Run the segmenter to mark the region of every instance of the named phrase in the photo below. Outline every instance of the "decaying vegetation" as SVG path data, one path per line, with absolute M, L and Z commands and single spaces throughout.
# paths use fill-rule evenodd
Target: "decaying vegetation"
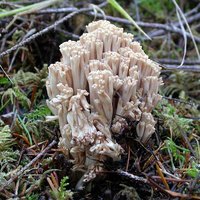
M 31 200 L 52 198 L 61 200 L 70 199 L 170 199 L 200 199 L 200 113 L 200 58 L 199 54 L 200 40 L 199 26 L 200 12 L 200 3 L 194 0 L 190 1 L 183 0 L 177 1 L 138 0 L 117 2 L 113 0 L 103 1 L 99 0 L 83 2 L 77 1 L 49 0 L 45 1 L 0 1 L 0 72 L 0 199 L 26 199 Z M 94 179 L 88 182 L 84 181 L 84 170 L 73 171 L 72 156 L 66 157 L 62 146 L 58 146 L 61 135 L 58 121 L 45 119 L 52 114 L 45 101 L 48 97 L 45 85 L 47 78 L 49 65 L 58 61 L 61 57 L 58 46 L 62 43 L 71 40 L 79 40 L 79 36 L 86 32 L 86 25 L 95 20 L 106 19 L 119 27 L 123 27 L 125 31 L 133 34 L 135 40 L 140 42 L 146 54 L 161 67 L 161 76 L 164 83 L 159 92 L 162 98 L 152 113 L 156 122 L 154 133 L 147 143 L 141 142 L 135 133 L 139 122 L 127 116 L 114 116 L 118 118 L 123 117 L 127 125 L 117 134 L 113 138 L 123 149 L 120 161 L 109 158 L 102 160 L 103 170 L 99 171 Z

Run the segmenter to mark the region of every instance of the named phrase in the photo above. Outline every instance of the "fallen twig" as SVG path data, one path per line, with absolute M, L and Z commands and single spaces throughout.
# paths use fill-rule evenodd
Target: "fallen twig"
M 174 65 L 178 65 L 181 61 L 180 60 L 172 59 L 159 59 L 155 61 L 159 62 L 157 63 L 165 64 Z M 184 63 L 186 65 L 200 65 L 200 61 L 198 60 L 185 60 Z
M 165 31 L 163 32 L 167 31 L 177 33 L 181 35 L 183 35 L 183 34 L 182 30 L 173 24 L 173 25 L 164 24 L 156 23 L 143 22 L 139 21 L 140 22 L 136 22 L 139 26 L 148 28 L 152 28 L 161 29 Z M 132 23 L 128 20 L 118 17 L 115 17 L 106 15 L 106 19 L 112 21 L 129 25 L 132 25 Z M 94 16 L 95 14 L 95 16 L 100 18 L 104 18 L 105 17 L 101 14 L 96 14 L 93 12 L 87 12 L 86 14 Z M 196 42 L 200 43 L 200 38 L 196 36 L 194 36 L 194 38 Z M 192 38 L 189 32 L 185 32 L 185 33 L 188 38 L 192 39 Z M 200 19 L 200 15 L 199 13 L 197 19 Z M 153 37 L 155 37 L 154 34 Z M 152 35 L 151 36 L 152 38 Z
M 178 179 L 173 178 L 169 177 L 165 177 L 166 180 L 170 182 L 175 182 L 184 183 L 188 183 L 194 181 L 192 180 Z M 153 176 L 150 178 L 155 179 L 159 181 L 162 182 L 162 180 L 160 176 Z
M 196 13 L 198 13 L 198 12 L 200 8 L 200 2 L 196 7 L 186 13 L 185 14 L 186 17 L 193 15 Z
M 0 54 L 0 58 L 14 51 L 20 47 L 25 45 L 29 43 L 33 40 L 46 33 L 54 29 L 55 31 L 56 29 L 56 27 L 64 22 L 68 20 L 72 17 L 78 14 L 83 12 L 87 12 L 93 10 L 93 8 L 84 8 L 80 9 L 71 13 L 64 17 L 58 20 L 53 24 L 38 32 L 34 34 L 28 38 L 20 42 L 9 49 L 5 51 Z M 106 3 L 106 2 L 103 3 L 98 6 L 101 7 L 107 4 Z
M 65 8 L 52 8 L 41 10 L 34 13 L 37 14 L 47 14 L 58 13 L 56 14 L 61 13 L 67 13 L 74 12 L 78 10 L 78 8 L 74 7 L 69 7 Z
M 153 187 L 158 189 L 163 192 L 173 197 L 178 197 L 182 199 L 200 199 L 200 197 L 193 195 L 188 194 L 184 194 L 176 192 L 169 190 L 163 188 L 158 184 L 150 177 L 148 177 L 148 182 L 152 184 Z
M 135 181 L 143 182 L 144 183 L 148 183 L 148 180 L 145 178 L 137 176 L 122 170 L 119 170 L 117 171 L 119 175 L 127 177 L 130 179 L 134 180 Z
M 190 24 L 195 21 L 198 21 L 200 18 L 200 13 L 196 13 L 198 14 L 195 14 L 187 18 L 187 22 Z M 157 31 L 152 31 L 148 33 L 151 37 L 155 37 L 165 34 L 165 30 L 155 30 Z M 179 22 L 175 21 L 177 22 L 172 22 L 171 25 L 174 26 L 179 27 L 180 23 L 179 25 Z M 185 24 L 184 20 L 183 23 L 182 21 L 183 25 Z
M 181 29 L 179 27 L 179 22 L 175 22 L 171 24 L 166 24 L 154 23 L 144 22 L 138 21 L 137 24 L 142 27 L 151 28 L 162 29 L 155 32 L 150 32 L 148 33 L 152 36 L 150 37 L 155 37 L 159 35 L 162 35 L 167 31 L 178 33 L 178 34 L 183 35 L 183 33 Z M 71 8 L 65 8 L 51 9 L 47 9 L 43 11 L 38 12 L 38 14 L 42 14 L 42 13 L 46 14 L 53 13 L 66 13 L 70 11 L 70 10 L 74 12 L 78 9 L 74 7 L 69 7 Z M 129 25 L 133 25 L 132 24 L 129 20 L 123 18 L 106 15 L 106 18 L 108 20 L 112 21 Z M 198 13 L 192 16 L 187 18 L 188 23 L 192 23 L 192 22 L 200 19 L 200 13 Z M 104 18 L 105 16 L 99 13 L 90 12 L 86 12 L 85 14 L 95 16 L 99 18 Z M 186 36 L 191 39 L 192 39 L 191 35 L 189 32 L 185 32 Z M 196 36 L 194 36 L 195 41 L 200 43 L 200 38 Z M 183 26 L 185 23 L 183 20 L 182 22 Z
M 176 102 L 184 104 L 187 104 L 191 106 L 195 106 L 196 105 L 192 102 L 188 102 L 181 99 L 174 98 L 163 96 L 161 97 L 164 99 L 165 99 Z
M 159 65 L 165 69 L 176 70 L 181 70 L 193 72 L 200 72 L 200 65 L 191 65 L 193 66 L 189 65 L 184 65 L 180 67 L 179 67 L 176 65 L 169 65 L 171 64 L 161 65 L 161 64 Z

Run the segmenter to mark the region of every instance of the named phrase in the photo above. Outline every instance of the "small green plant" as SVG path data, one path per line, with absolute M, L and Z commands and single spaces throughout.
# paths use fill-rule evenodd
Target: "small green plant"
M 8 78 L 2 77 L 4 78 L 0 78 L 0 84 L 4 85 L 6 89 L 0 93 L 1 104 L 0 111 L 2 111 L 8 104 L 20 106 L 24 109 L 25 108 L 29 109 L 33 104 L 33 100 L 35 103 L 37 99 L 42 97 L 43 96 L 43 92 L 42 90 L 45 85 L 44 82 L 47 75 L 47 68 L 45 65 L 41 70 L 35 69 L 37 73 L 29 72 L 25 72 L 21 70 L 20 70 L 13 76 L 12 81 L 13 85 L 10 87 Z M 34 93 L 34 91 L 34 88 L 36 89 Z M 33 94 L 34 94 L 34 98 L 33 99 Z
M 0 77 L 0 85 L 8 85 L 10 82 L 8 78 L 4 77 Z
M 67 190 L 67 186 L 69 185 L 68 180 L 69 180 L 68 176 L 63 177 L 60 182 L 60 187 L 58 181 L 57 175 L 54 171 L 54 173 L 51 173 L 51 176 L 47 178 L 47 180 L 52 190 L 51 193 L 52 197 L 56 200 L 68 200 L 72 199 L 73 193 L 71 190 Z
M 69 185 L 68 180 L 70 179 L 66 176 L 64 177 L 63 177 L 60 183 L 60 186 L 58 190 L 60 195 L 59 194 L 60 200 L 64 200 L 72 198 L 72 194 L 74 194 L 70 191 L 72 190 L 68 190 L 65 188 Z
M 192 129 L 192 121 L 194 120 L 182 117 L 177 114 L 178 111 L 177 111 L 176 107 L 175 107 L 166 101 L 164 100 L 162 100 L 159 105 L 158 105 L 156 110 L 154 111 L 157 116 L 161 119 L 162 119 L 166 128 L 170 129 L 174 136 L 180 136 L 182 131 L 186 132 L 191 129 Z
M 11 139 L 11 132 L 9 126 L 4 124 L 4 123 L 1 119 L 0 121 L 0 152 L 1 152 L 9 148 Z
M 10 161 L 15 161 L 16 156 L 16 152 L 13 152 L 11 149 L 11 147 L 14 143 L 12 139 L 11 131 L 8 125 L 5 125 L 3 121 L 1 119 L 0 121 L 0 166 L 1 166 L 8 163 Z
M 15 105 L 17 101 L 20 105 L 21 105 L 26 108 L 29 107 L 30 107 L 31 102 L 30 101 L 27 97 L 26 94 L 18 87 L 16 86 L 12 88 L 9 88 L 5 91 L 0 93 L 0 95 L 2 95 L 1 101 L 1 105 L 3 108 L 5 104 L 8 100 L 12 105 Z
M 187 149 L 179 146 L 171 139 L 173 138 L 167 138 L 169 139 L 165 140 L 165 145 L 163 149 L 167 149 L 168 152 L 170 156 L 172 167 L 175 172 L 176 167 L 175 166 L 175 162 L 177 163 L 179 168 L 182 168 L 185 162 L 185 158 L 186 154 L 187 153 L 191 152 Z
M 40 76 L 39 78 L 38 73 L 26 72 L 25 72 L 21 70 L 20 70 L 14 75 L 13 80 L 13 81 L 16 85 L 25 86 L 25 85 L 31 87 L 38 84 L 40 81 Z
M 25 114 L 25 116 L 28 120 L 32 121 L 37 120 L 44 120 L 46 116 L 51 115 L 51 111 L 49 109 L 46 105 L 41 105 L 37 107 L 34 109 L 34 110 L 30 112 Z
M 186 170 L 186 174 L 191 177 L 194 178 L 195 178 L 200 174 L 200 170 L 198 164 L 197 163 L 193 161 L 192 164 L 191 168 L 189 168 Z
M 13 127 L 16 130 L 18 130 L 18 133 L 23 135 L 28 138 L 30 145 L 33 145 L 32 138 L 32 134 L 37 135 L 35 136 L 40 136 L 41 132 L 41 128 L 46 116 L 50 115 L 50 111 L 46 105 L 44 100 L 40 101 L 43 98 L 44 92 L 43 93 L 44 82 L 47 75 L 47 68 L 44 64 L 44 66 L 41 70 L 35 69 L 37 73 L 30 72 L 26 72 L 19 70 L 12 78 L 12 85 L 10 85 L 7 78 L 0 78 L 0 83 L 4 84 L 6 89 L 0 93 L 1 104 L 0 108 L 0 112 L 4 113 L 6 108 L 15 113 L 17 113 L 17 117 Z M 15 112 L 20 109 L 19 113 Z M 35 106 L 36 102 L 39 105 Z
M 0 183 L 2 183 L 6 181 L 6 178 L 9 174 L 9 172 L 16 168 L 14 164 L 14 163 L 17 159 L 19 154 L 19 151 L 13 151 L 13 149 L 11 147 L 14 143 L 12 139 L 11 131 L 8 125 L 5 125 L 1 119 L 0 121 Z
M 40 138 L 41 138 L 41 135 L 42 131 L 45 127 L 45 117 L 49 115 L 51 115 L 51 111 L 49 109 L 46 105 L 40 105 L 33 109 L 31 112 L 25 113 L 22 121 L 28 132 L 37 136 Z M 21 128 L 25 129 L 22 126 L 21 127 Z M 22 125 L 22 123 L 20 124 Z
M 193 178 L 196 178 L 199 174 L 200 173 L 199 166 L 194 160 L 189 162 L 190 163 L 186 163 L 186 154 L 190 152 L 190 150 L 183 147 L 179 146 L 170 138 L 169 137 L 166 141 L 165 139 L 165 147 L 164 145 L 163 149 L 166 149 L 169 154 L 171 162 L 172 167 L 174 171 L 178 168 L 180 170 L 181 170 L 189 176 Z M 184 166 L 188 166 L 187 168 L 183 168 Z
M 38 200 L 39 198 L 39 194 L 35 193 L 34 193 L 30 195 L 28 195 L 26 196 L 26 200 Z

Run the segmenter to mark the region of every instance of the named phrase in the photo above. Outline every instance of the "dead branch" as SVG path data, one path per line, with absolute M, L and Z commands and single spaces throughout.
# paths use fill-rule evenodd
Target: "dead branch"
M 163 64 L 167 64 L 172 65 L 170 64 L 174 65 L 178 65 L 182 62 L 180 60 L 172 59 L 160 59 L 156 60 L 156 61 Z M 200 61 L 198 60 L 185 60 L 184 63 L 186 65 L 200 65 Z
M 56 27 L 61 24 L 68 20 L 72 17 L 80 13 L 87 12 L 93 10 L 93 8 L 83 8 L 78 10 L 77 10 L 73 12 L 58 20 L 53 24 L 34 34 L 28 38 L 20 42 L 9 49 L 5 51 L 0 54 L 0 58 L 1 58 L 6 55 L 14 51 L 20 47 L 25 45 L 29 43 L 33 40 L 34 40 L 40 36 L 52 30 L 56 31 Z M 106 2 L 103 3 L 98 6 L 101 7 L 107 4 L 106 3 Z
M 160 64 L 161 67 L 168 70 L 182 70 L 192 72 L 200 72 L 200 65 L 184 65 L 180 67 L 179 67 L 176 65 L 172 65 L 168 64 L 166 65 L 162 65 Z
M 173 22 L 170 24 L 149 23 L 139 21 L 138 20 L 137 24 L 142 27 L 151 28 L 160 29 L 162 30 L 152 31 L 154 32 L 149 32 L 149 36 L 152 37 L 156 37 L 164 34 L 166 30 L 167 31 L 177 33 L 181 35 L 183 35 L 183 33 L 181 29 L 179 28 L 180 24 L 179 22 Z M 74 7 L 69 7 L 71 8 L 64 8 L 52 9 L 48 9 L 41 11 L 40 11 L 35 14 L 41 14 L 60 13 L 67 13 L 71 11 L 75 12 L 78 9 Z M 117 17 L 110 16 L 106 15 L 106 18 L 108 20 L 112 21 L 129 25 L 133 25 L 132 24 L 129 20 Z M 197 13 L 187 18 L 188 23 L 191 23 L 200 19 L 200 13 Z M 105 16 L 99 13 L 89 12 L 85 13 L 88 15 L 95 16 L 99 18 L 104 18 Z M 194 35 L 195 41 L 200 43 L 200 38 Z M 200 6 L 199 7 L 200 3 L 192 12 L 193 13 L 197 12 Z M 190 33 L 186 32 L 186 36 L 191 39 L 191 37 Z M 183 26 L 185 23 L 183 20 L 182 22 Z M 189 12 L 188 16 L 190 14 Z
M 122 170 L 118 170 L 118 174 L 122 176 L 124 176 L 135 181 L 143 182 L 144 183 L 148 183 L 148 180 L 145 178 L 137 176 Z
M 163 30 L 159 30 L 159 31 L 163 31 L 164 29 L 164 34 L 165 32 L 166 31 L 170 31 L 168 32 L 176 33 L 180 35 L 184 35 L 183 34 L 182 30 L 173 24 L 172 25 L 156 23 L 143 22 L 139 21 L 140 22 L 136 22 L 139 26 L 148 28 L 161 29 Z M 128 25 L 132 25 L 132 24 L 129 20 L 117 17 L 110 16 L 106 15 L 106 19 L 112 21 L 125 24 Z M 90 13 L 85 13 L 92 16 L 100 17 L 98 18 L 103 18 L 105 17 L 101 14 L 97 14 L 93 12 L 88 12 Z M 199 43 L 200 43 L 200 38 L 198 36 L 194 36 L 195 41 Z M 191 39 L 191 36 L 189 32 L 185 32 L 186 36 Z M 197 20 L 200 19 L 200 13 L 198 13 L 195 19 Z M 150 38 L 155 37 L 155 35 L 149 34 Z M 184 22 L 183 23 L 184 25 Z
M 190 24 L 194 22 L 194 21 L 198 21 L 200 18 L 200 13 L 198 13 L 194 15 L 187 18 L 188 25 L 189 24 Z M 158 31 L 154 31 L 147 33 L 151 36 L 149 37 L 155 37 L 165 34 L 165 30 L 156 30 Z M 171 25 L 174 26 L 179 27 L 180 23 L 179 25 L 179 22 L 172 22 Z M 182 21 L 183 25 L 185 24 L 184 20 L 183 23 Z

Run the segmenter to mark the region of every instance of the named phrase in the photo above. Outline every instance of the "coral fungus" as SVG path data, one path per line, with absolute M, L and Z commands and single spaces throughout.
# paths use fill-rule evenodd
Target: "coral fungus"
M 72 41 L 65 42 L 59 46 L 63 57 L 60 62 L 50 65 L 48 78 L 46 84 L 49 99 L 46 103 L 59 121 L 61 136 L 59 145 L 65 150 L 66 154 L 73 156 L 74 169 L 84 169 L 88 170 L 87 179 L 95 177 L 96 172 L 102 169 L 102 161 L 109 157 L 115 160 L 120 159 L 120 156 L 123 151 L 122 147 L 113 140 L 113 134 L 118 134 L 127 123 L 125 117 L 138 122 L 135 134 L 141 142 L 145 143 L 154 132 L 154 128 L 155 122 L 151 112 L 161 98 L 157 91 L 163 80 L 159 79 L 160 67 L 155 63 L 149 59 L 138 42 L 133 41 L 133 35 L 123 31 L 123 28 L 119 28 L 107 21 L 101 20 L 89 24 L 86 28 L 88 32 L 83 34 L 78 42 Z

